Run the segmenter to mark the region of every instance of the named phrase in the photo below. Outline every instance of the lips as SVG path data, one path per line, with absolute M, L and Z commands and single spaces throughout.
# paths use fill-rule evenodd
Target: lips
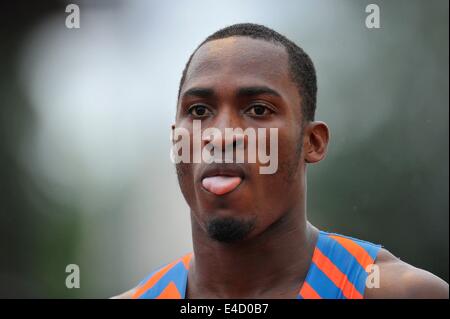
M 223 164 L 220 166 L 208 166 L 203 173 L 201 181 L 203 188 L 212 193 L 219 196 L 229 193 L 236 189 L 242 182 L 245 175 L 243 170 L 241 167 L 234 165 L 230 166 Z

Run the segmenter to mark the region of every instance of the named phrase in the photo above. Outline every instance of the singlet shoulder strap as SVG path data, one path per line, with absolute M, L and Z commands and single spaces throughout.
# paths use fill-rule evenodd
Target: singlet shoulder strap
M 316 246 L 313 256 L 310 268 L 304 283 L 299 293 L 299 298 L 324 298 L 337 299 L 341 298 L 354 299 L 359 299 L 363 298 L 368 274 L 371 270 L 369 266 L 374 264 L 376 257 L 381 246 L 368 242 L 346 236 L 321 231 Z
M 192 257 L 193 253 L 191 252 L 176 260 L 156 270 L 141 282 L 136 289 L 132 297 L 134 299 L 184 299 L 185 296 L 189 263 Z

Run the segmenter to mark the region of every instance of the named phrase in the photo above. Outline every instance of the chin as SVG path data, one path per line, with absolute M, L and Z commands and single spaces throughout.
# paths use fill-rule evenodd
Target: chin
M 227 243 L 231 243 L 241 241 L 247 238 L 250 234 L 254 228 L 256 224 L 256 218 L 245 218 L 233 216 L 215 216 L 209 218 L 206 223 L 206 230 L 209 237 L 219 242 Z

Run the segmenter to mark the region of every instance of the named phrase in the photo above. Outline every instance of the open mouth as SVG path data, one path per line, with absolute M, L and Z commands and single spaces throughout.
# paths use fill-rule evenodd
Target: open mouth
M 212 193 L 216 195 L 223 195 L 231 192 L 237 188 L 241 184 L 244 179 L 244 173 L 242 169 L 238 166 L 232 165 L 234 166 L 212 166 L 208 167 L 202 175 L 202 179 L 201 181 L 203 188 Z

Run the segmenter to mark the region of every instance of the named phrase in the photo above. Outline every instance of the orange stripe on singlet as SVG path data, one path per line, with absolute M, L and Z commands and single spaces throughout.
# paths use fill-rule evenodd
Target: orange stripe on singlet
M 193 254 L 192 252 L 185 255 L 185 256 L 181 258 L 182 263 L 183 261 L 184 267 L 187 269 L 185 270 L 189 270 L 189 263 L 192 258 Z
M 156 298 L 157 299 L 181 299 L 181 295 L 173 281 L 172 280 Z
M 362 267 L 364 270 L 369 265 L 374 263 L 374 259 L 369 255 L 365 249 L 352 240 L 344 237 L 333 235 L 329 235 L 329 237 L 334 239 L 335 240 L 345 248 L 358 262 Z
M 331 260 L 320 251 L 317 247 L 313 256 L 312 261 L 343 293 L 344 296 L 348 299 L 362 299 L 363 297 L 348 278 L 346 274 L 342 273 Z
M 154 274 L 151 278 L 147 279 L 149 280 L 137 288 L 132 298 L 138 298 L 141 296 L 155 285 L 169 270 L 179 262 L 181 261 L 187 270 L 189 267 L 189 262 L 192 256 L 192 252 L 180 258 L 165 266 Z
M 304 299 L 321 299 L 321 296 L 309 285 L 307 281 L 304 281 L 304 282 L 300 291 L 300 296 Z

